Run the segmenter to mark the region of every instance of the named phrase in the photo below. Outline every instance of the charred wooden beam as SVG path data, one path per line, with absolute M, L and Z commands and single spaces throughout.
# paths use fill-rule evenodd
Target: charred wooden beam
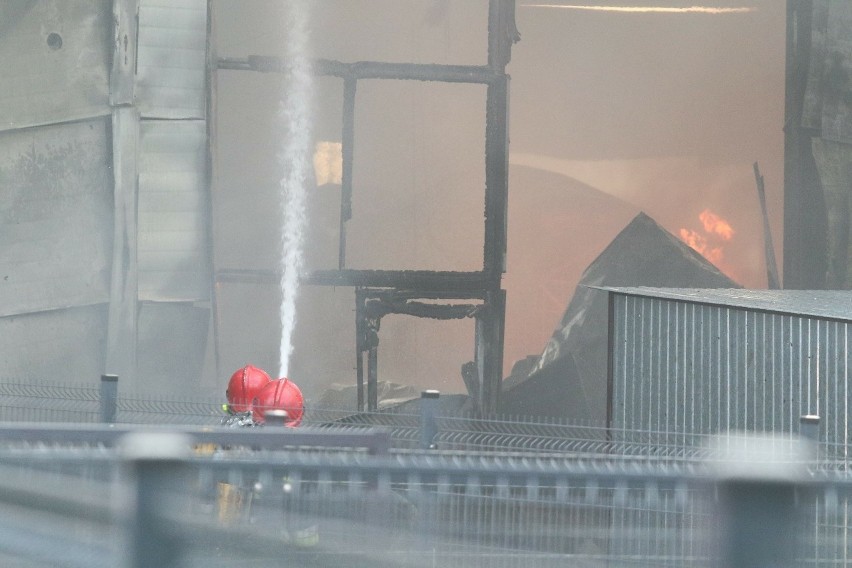
M 476 319 L 476 337 L 475 360 L 479 376 L 479 385 L 477 410 L 483 415 L 487 415 L 495 413 L 498 407 L 503 375 L 503 343 L 505 319 L 505 290 L 496 290 L 487 294 L 485 306 Z
M 481 305 L 463 304 L 432 304 L 412 301 L 392 302 L 375 299 L 366 301 L 366 317 L 380 318 L 390 314 L 407 315 L 424 318 L 442 320 L 461 319 L 475 317 L 481 308 Z
M 366 270 L 346 269 L 344 270 L 320 270 L 309 273 L 303 278 L 303 282 L 310 285 L 385 288 L 394 288 L 402 290 L 418 290 L 466 294 L 476 291 L 480 293 L 486 289 L 485 275 L 481 271 L 469 272 L 413 270 Z
M 476 402 L 477 411 L 485 416 L 497 411 L 502 384 L 505 316 L 505 292 L 501 287 L 502 275 L 506 268 L 508 204 L 508 157 L 509 77 L 505 72 L 505 66 L 510 62 L 512 46 L 520 37 L 515 24 L 515 0 L 490 0 L 488 23 L 488 65 L 500 77 L 488 84 L 486 106 L 485 159 L 486 163 L 485 231 L 483 269 L 488 285 L 484 300 L 484 307 L 476 318 L 475 363 L 479 385 Z
M 485 207 L 484 270 L 491 288 L 499 288 L 502 275 L 506 268 L 508 182 L 508 76 L 503 76 L 502 80 L 489 85 L 486 104 L 486 138 Z
M 357 293 L 362 293 L 365 298 L 375 299 L 379 299 L 391 302 L 397 302 L 409 300 L 462 300 L 477 299 L 484 300 L 485 296 L 485 290 L 443 290 L 415 289 L 371 288 L 359 288 Z
M 343 139 L 343 174 L 341 198 L 338 269 L 316 271 L 303 276 L 302 283 L 325 286 L 348 286 L 356 288 L 356 339 L 359 411 L 364 408 L 364 358 L 366 354 L 367 410 L 377 410 L 378 330 L 382 316 L 392 313 L 440 319 L 476 317 L 475 361 L 465 367 L 465 381 L 480 413 L 490 414 L 496 411 L 502 380 L 503 339 L 505 323 L 505 291 L 500 287 L 505 268 L 507 235 L 509 78 L 504 69 L 511 59 L 511 45 L 520 39 L 515 23 L 515 0 L 489 0 L 488 25 L 488 64 L 484 66 L 396 63 L 364 61 L 349 63 L 325 59 L 309 60 L 311 72 L 316 75 L 337 77 L 344 80 Z M 486 179 L 483 260 L 483 270 L 472 272 L 397 270 L 354 270 L 345 268 L 346 242 L 346 223 L 352 216 L 352 173 L 354 150 L 355 95 L 358 79 L 410 80 L 487 85 L 485 144 Z M 288 72 L 293 63 L 281 57 L 251 56 L 244 59 L 222 58 L 217 61 L 216 68 L 262 72 Z M 280 272 L 272 270 L 232 270 L 217 270 L 216 282 L 280 282 Z M 413 301 L 417 299 L 481 300 L 482 304 L 435 304 Z
M 511 46 L 520 40 L 520 34 L 516 26 L 515 13 L 515 0 L 492 0 L 489 4 L 488 64 L 493 69 L 502 74 L 511 59 Z
M 364 405 L 365 401 L 364 396 L 364 353 L 367 344 L 366 337 L 365 296 L 362 289 L 356 289 L 355 307 L 356 341 L 356 375 L 357 409 L 360 413 L 364 411 Z
M 377 385 L 378 381 L 378 369 L 377 371 L 378 360 L 377 345 L 368 350 L 368 370 L 367 393 L 367 404 L 369 412 L 374 412 L 378 410 L 378 389 Z
M 486 291 L 484 274 L 480 272 L 422 271 L 368 270 L 347 269 L 343 270 L 322 270 L 309 273 L 302 278 L 301 283 L 311 285 L 364 288 L 370 291 L 369 297 L 377 298 L 381 297 L 401 299 L 483 299 Z M 223 268 L 215 272 L 216 283 L 238 283 L 279 285 L 282 274 L 280 270 Z
M 342 164 L 341 197 L 339 227 L 339 244 L 338 267 L 341 271 L 345 268 L 346 250 L 346 222 L 352 218 L 353 173 L 354 159 L 355 117 L 355 109 L 357 83 L 355 79 L 347 78 L 344 82 L 344 90 L 342 136 Z
M 432 81 L 458 83 L 487 84 L 500 77 L 502 73 L 496 73 L 490 66 L 398 63 L 366 61 L 348 63 L 329 59 L 311 59 L 309 63 L 311 72 L 318 76 L 329 76 L 353 80 L 374 79 Z M 246 58 L 218 58 L 217 69 L 240 70 L 273 73 L 287 73 L 291 65 L 284 57 L 251 55 Z

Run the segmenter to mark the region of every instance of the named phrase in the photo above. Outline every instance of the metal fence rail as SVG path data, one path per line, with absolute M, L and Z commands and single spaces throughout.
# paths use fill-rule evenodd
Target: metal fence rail
M 809 454 L 801 453 L 801 440 L 781 433 L 756 442 L 735 432 L 718 437 L 670 432 L 615 430 L 601 425 L 383 412 L 357 413 L 308 408 L 304 428 L 222 428 L 221 401 L 128 399 L 114 389 L 0 384 L 0 419 L 12 421 L 0 424 L 0 566 L 53 566 L 274 566 L 292 563 L 308 566 L 676 566 L 754 566 L 753 554 L 764 554 L 771 565 L 832 566 L 846 563 L 852 550 L 849 525 L 852 490 L 847 446 L 838 443 L 813 445 Z M 125 439 L 141 433 L 162 440 L 141 452 Z M 754 462 L 772 467 L 754 470 L 735 467 Z M 724 457 L 739 451 L 736 461 Z
M 662 475 L 640 465 L 618 466 L 589 462 L 404 454 L 385 457 L 353 452 L 331 453 L 228 450 L 171 461 L 127 461 L 113 450 L 68 448 L 0 451 L 0 460 L 11 467 L 34 472 L 44 488 L 13 498 L 20 490 L 0 483 L 0 510 L 27 504 L 32 518 L 52 514 L 61 534 L 78 534 L 77 553 L 66 547 L 62 559 L 67 565 L 86 566 L 93 555 L 107 552 L 99 531 L 80 524 L 78 514 L 104 525 L 103 496 L 111 496 L 113 527 L 124 527 L 150 544 L 160 538 L 176 539 L 172 558 L 158 560 L 157 566 L 279 565 L 293 562 L 313 566 L 563 566 L 569 560 L 597 565 L 622 561 L 638 565 L 658 565 L 659 557 L 677 565 L 701 565 L 708 559 L 701 532 L 686 534 L 686 527 L 707 524 L 700 519 L 707 516 L 699 496 L 705 483 L 697 476 L 688 482 L 679 477 L 692 467 Z M 155 513 L 133 520 L 130 508 L 115 507 L 116 490 L 133 493 Z M 75 470 L 81 498 L 55 499 Z M 105 482 L 118 467 L 124 471 L 124 487 Z M 635 525 L 641 516 L 652 514 L 662 530 L 645 518 L 643 528 Z M 0 551 L 22 554 L 32 551 L 4 547 L 0 538 Z M 113 550 L 113 560 L 134 549 Z M 38 535 L 40 520 L 25 529 Z M 63 468 L 64 474 L 46 472 L 46 467 Z M 97 505 L 84 516 L 88 501 Z M 55 483 L 42 481 L 55 474 Z M 102 498 L 87 501 L 102 491 Z M 41 558 L 24 556 L 30 562 Z
M 730 438 L 716 458 L 735 447 L 748 453 L 758 465 L 743 469 L 743 460 L 679 461 L 593 456 L 504 456 L 451 451 L 369 453 L 370 439 L 353 432 L 295 432 L 284 429 L 234 430 L 178 428 L 98 427 L 0 426 L 0 558 L 5 566 L 253 566 L 278 566 L 296 563 L 303 566 L 686 566 L 753 565 L 753 553 L 786 555 L 772 565 L 831 566 L 843 563 L 850 553 L 849 508 L 852 480 L 842 463 L 830 469 L 797 453 L 798 441 L 778 439 L 750 447 L 744 438 Z M 748 563 L 730 562 L 728 550 Z M 751 535 L 745 545 L 733 537 Z

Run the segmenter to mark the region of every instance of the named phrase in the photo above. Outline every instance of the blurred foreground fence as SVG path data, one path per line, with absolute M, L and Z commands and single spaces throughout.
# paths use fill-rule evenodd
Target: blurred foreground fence
M 723 447 L 709 449 L 703 459 L 675 461 L 633 456 L 504 455 L 448 451 L 389 451 L 388 431 L 253 429 L 7 424 L 0 426 L 0 566 L 124 566 L 165 568 L 175 566 L 424 566 L 542 567 L 553 566 L 844 566 L 850 554 L 849 505 L 852 486 L 844 463 L 815 462 L 792 437 L 758 440 L 728 436 Z
M 797 439 L 783 432 L 757 442 L 732 433 L 722 438 L 666 432 L 614 430 L 603 426 L 432 414 L 362 413 L 307 408 L 305 428 L 221 428 L 221 400 L 155 400 L 123 396 L 110 377 L 97 388 L 0 384 L 0 567 L 180 566 L 442 566 L 522 567 L 573 566 L 846 566 L 850 555 L 850 481 L 846 446 L 821 443 L 804 450 Z

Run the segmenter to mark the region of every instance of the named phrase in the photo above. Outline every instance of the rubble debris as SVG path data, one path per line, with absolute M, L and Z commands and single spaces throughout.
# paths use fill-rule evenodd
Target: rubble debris
M 325 410 L 333 410 L 350 411 L 354 408 L 357 395 L 357 385 L 332 384 L 330 388 L 325 390 L 313 406 L 318 409 Z M 420 397 L 420 391 L 416 388 L 385 381 L 378 381 L 377 388 L 379 410 Z

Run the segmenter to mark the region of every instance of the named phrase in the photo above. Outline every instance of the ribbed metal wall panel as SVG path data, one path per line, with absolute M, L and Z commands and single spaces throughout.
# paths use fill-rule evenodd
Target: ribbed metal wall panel
M 184 395 L 189 394 L 196 388 L 202 372 L 207 346 L 210 310 L 187 303 L 158 303 L 143 302 L 139 307 L 138 364 L 137 374 L 138 382 L 126 390 L 136 393 L 168 393 Z
M 137 103 L 143 117 L 179 119 L 191 118 L 202 119 L 206 117 L 207 0 L 139 0 L 138 56 L 136 94 Z
M 37 2 L 7 1 L 0 3 L 0 67 L 2 74 L 0 85 L 0 131 L 109 115 L 109 73 L 112 51 L 109 31 L 112 19 L 112 0 L 42 0 Z
M 0 343 L 3 347 L 3 355 L 0 359 L 0 380 L 28 384 L 88 383 L 95 385 L 104 369 L 102 356 L 106 340 L 107 305 L 93 306 L 29 314 L 19 317 L 0 317 Z
M 210 283 L 208 253 L 206 162 L 207 142 L 205 121 L 147 121 L 141 123 L 139 159 L 138 238 L 138 285 L 139 301 L 192 301 L 209 299 Z
M 39 127 L 21 131 L 0 133 L 0 299 L 0 316 L 5 316 L 107 302 L 109 298 L 110 261 L 112 253 L 112 184 L 108 174 L 109 146 L 108 123 L 103 118 L 89 121 Z
M 798 431 L 801 416 L 811 414 L 821 416 L 821 437 L 828 443 L 846 444 L 849 437 L 849 370 L 852 363 L 849 340 L 852 322 L 814 317 L 619 293 L 612 293 L 611 423 L 615 430 L 626 428 L 646 431 L 706 434 L 735 430 Z

